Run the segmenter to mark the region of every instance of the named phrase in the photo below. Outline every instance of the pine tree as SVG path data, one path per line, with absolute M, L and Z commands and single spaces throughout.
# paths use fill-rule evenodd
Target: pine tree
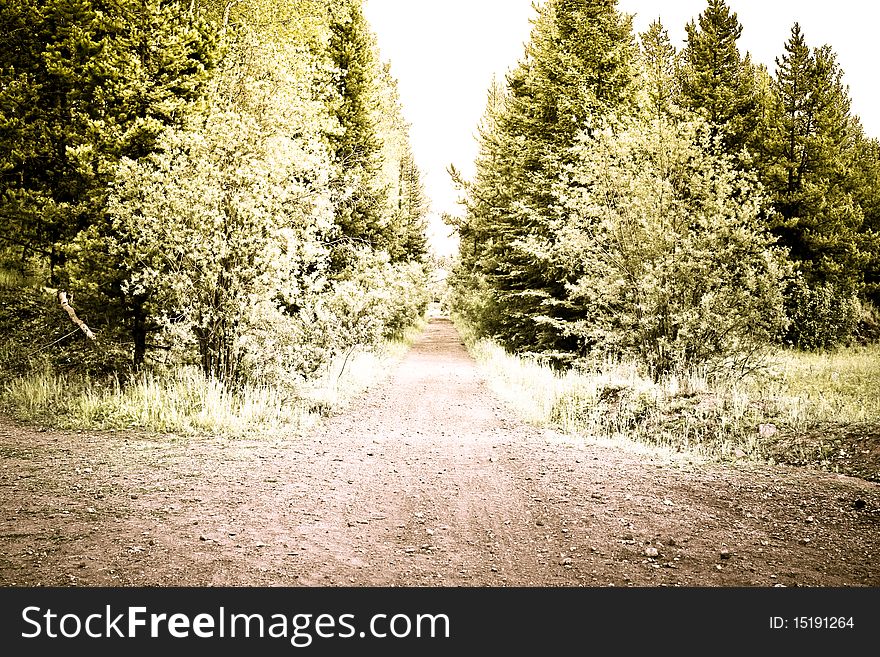
M 775 211 L 774 230 L 798 267 L 800 278 L 789 292 L 790 311 L 794 319 L 790 340 L 802 346 L 824 346 L 846 339 L 856 321 L 855 299 L 861 292 L 865 256 L 860 246 L 859 231 L 863 221 L 862 211 L 850 192 L 852 174 L 850 164 L 855 145 L 849 97 L 836 56 L 829 46 L 810 49 L 798 24 L 794 23 L 783 54 L 778 58 L 774 88 L 777 102 L 774 129 L 770 140 L 771 164 L 766 168 L 765 185 L 770 190 Z
M 428 252 L 427 233 L 427 217 L 430 207 L 422 180 L 422 174 L 415 161 L 411 151 L 408 147 L 399 161 L 398 192 L 398 207 L 394 222 L 395 237 L 393 241 L 395 248 L 391 255 L 392 261 L 424 260 Z
M 26 262 L 42 244 L 39 239 L 38 216 L 39 201 L 47 186 L 33 179 L 40 173 L 30 163 L 42 154 L 40 134 L 43 126 L 36 118 L 39 89 L 35 76 L 39 68 L 39 42 L 34 33 L 41 20 L 36 5 L 26 0 L 11 0 L 0 5 L 0 72 L 0 253 L 6 253 L 19 262 Z
M 653 118 L 670 117 L 678 113 L 681 93 L 677 76 L 680 63 L 680 56 L 671 42 L 667 31 L 658 20 L 651 23 L 645 33 L 640 36 L 641 69 L 648 114 Z
M 860 122 L 854 116 L 852 132 L 855 136 L 855 144 L 851 166 L 851 174 L 849 178 L 851 195 L 861 211 L 863 218 L 860 234 L 861 239 L 860 248 L 866 257 L 864 272 L 864 297 L 880 310 L 880 140 L 866 136 Z
M 386 207 L 382 208 L 384 228 L 379 242 L 374 246 L 388 252 L 391 262 L 422 261 L 427 253 L 426 223 L 429 205 L 422 182 L 422 174 L 415 161 L 410 138 L 410 124 L 405 120 L 396 79 L 392 76 L 390 63 L 385 63 L 381 76 L 377 80 L 381 109 L 378 128 L 383 140 L 381 154 L 382 168 L 377 171 L 374 186 L 386 189 Z
M 64 262 L 63 246 L 81 227 L 89 213 L 87 172 L 81 171 L 70 150 L 89 146 L 88 117 L 83 104 L 95 91 L 86 67 L 100 50 L 102 38 L 96 32 L 97 15 L 88 0 L 53 0 L 46 2 L 18 0 L 0 9 L 0 29 L 11 38 L 3 58 L 2 113 L 8 127 L 0 144 L 4 193 L 0 201 L 0 217 L 4 234 L 26 252 L 39 254 L 48 260 L 50 283 L 57 284 L 61 277 L 58 267 Z
M 741 56 L 737 44 L 743 30 L 737 16 L 723 0 L 708 0 L 707 8 L 699 15 L 697 22 L 691 21 L 686 25 L 687 43 L 682 55 L 683 63 L 680 69 L 681 101 L 684 106 L 696 112 L 712 125 L 722 139 L 727 152 L 739 155 L 743 148 L 749 147 L 753 143 L 757 110 L 754 83 L 754 71 L 749 56 Z
M 381 103 L 379 93 L 381 70 L 378 62 L 375 40 L 362 10 L 362 0 L 345 0 L 330 6 L 329 41 L 327 52 L 334 71 L 335 103 L 333 113 L 338 121 L 338 128 L 330 137 L 332 152 L 341 169 L 341 191 L 344 201 L 339 205 L 337 220 L 342 236 L 350 242 L 381 248 L 388 219 L 386 215 L 388 189 L 378 184 L 381 180 L 383 141 L 379 126 Z M 336 252 L 337 267 L 343 268 L 350 263 L 351 254 L 349 245 L 342 245 Z
M 462 226 L 462 269 L 458 279 L 477 277 L 485 294 L 470 304 L 476 314 L 473 318 L 480 328 L 511 348 L 564 354 L 574 347 L 558 329 L 558 322 L 570 312 L 562 272 L 552 271 L 529 245 L 534 241 L 552 240 L 551 223 L 560 203 L 555 192 L 571 159 L 571 148 L 582 138 L 588 139 L 606 117 L 632 104 L 634 93 L 632 62 L 636 51 L 630 18 L 618 13 L 615 0 L 550 0 L 539 7 L 524 57 L 507 76 L 507 87 L 498 107 L 490 108 L 483 132 L 475 180 L 466 187 L 467 210 Z
M 181 119 L 179 109 L 196 96 L 213 59 L 209 33 L 189 13 L 189 5 L 151 0 L 19 0 L 2 8 L 0 24 L 14 35 L 3 66 L 0 105 L 8 118 L 0 147 L 4 193 L 0 201 L 0 216 L 5 234 L 12 235 L 21 248 L 47 258 L 52 285 L 64 284 L 69 246 L 75 236 L 100 218 L 114 164 L 121 156 L 138 157 L 149 152 L 162 128 Z

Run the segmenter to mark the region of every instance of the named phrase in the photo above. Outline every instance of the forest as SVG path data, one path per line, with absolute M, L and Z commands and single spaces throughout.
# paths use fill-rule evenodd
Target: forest
M 634 35 L 631 18 L 618 12 L 615 1 L 558 0 L 541 4 L 524 58 L 491 88 L 479 134 L 480 151 L 474 180 L 460 180 L 466 210 L 464 218 L 449 217 L 462 238 L 456 285 L 456 306 L 481 336 L 491 336 L 510 349 L 563 365 L 604 357 L 636 359 L 659 378 L 697 366 L 720 372 L 745 372 L 755 365 L 768 344 L 815 351 L 877 336 L 880 143 L 865 134 L 852 105 L 832 46 L 811 44 L 796 21 L 772 71 L 751 61 L 736 45 L 744 27 L 724 0 L 710 0 L 698 18 L 687 25 L 685 48 L 676 50 L 658 19 L 642 34 Z
M 29 381 L 32 389 L 65 388 L 72 392 L 110 381 L 117 389 L 136 382 L 163 385 L 187 371 L 185 384 L 218 385 L 225 391 L 261 388 L 296 396 L 301 385 L 354 352 L 399 337 L 425 313 L 429 259 L 425 231 L 428 206 L 390 64 L 383 62 L 359 1 L 269 0 L 254 2 L 139 0 L 11 0 L 0 7 L 0 248 L 4 303 L 0 364 L 6 380 Z
M 577 435 L 657 446 L 727 460 L 750 459 L 813 466 L 877 480 L 878 372 L 880 325 L 880 142 L 862 129 L 832 45 L 811 43 L 795 19 L 771 70 L 737 47 L 744 27 L 725 0 L 707 0 L 704 10 L 686 25 L 684 47 L 676 48 L 659 18 L 639 35 L 614 0 L 550 0 L 536 5 L 531 35 L 521 59 L 490 85 L 478 135 L 479 151 L 471 180 L 452 167 L 464 213 L 444 216 L 461 238 L 448 301 L 469 346 L 504 398 L 532 421 Z

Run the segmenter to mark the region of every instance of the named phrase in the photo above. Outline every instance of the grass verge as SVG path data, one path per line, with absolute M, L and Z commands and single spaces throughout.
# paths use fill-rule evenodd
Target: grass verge
M 588 368 L 558 372 L 531 359 L 510 354 L 492 341 L 476 340 L 462 321 L 455 320 L 469 350 L 482 367 L 495 391 L 528 421 L 592 440 L 696 460 L 726 461 L 745 460 L 814 467 L 880 482 L 880 345 L 840 349 L 823 354 L 781 350 L 774 355 L 765 370 L 740 381 L 714 381 L 697 371 L 655 383 L 633 363 L 607 362 Z
M 385 378 L 393 365 L 403 357 L 424 326 L 420 324 L 411 328 L 398 340 L 386 342 L 373 349 L 354 350 L 332 361 L 321 376 L 292 390 L 265 386 L 250 386 L 235 391 L 214 380 L 207 378 L 196 368 L 179 368 L 165 374 L 147 371 L 139 373 L 123 383 L 116 377 L 105 378 L 69 373 L 59 373 L 48 366 L 5 381 L 0 390 L 0 407 L 13 418 L 54 428 L 87 430 L 132 429 L 187 435 L 216 435 L 239 436 L 260 432 L 297 432 L 312 426 L 323 417 L 343 408 L 366 389 Z

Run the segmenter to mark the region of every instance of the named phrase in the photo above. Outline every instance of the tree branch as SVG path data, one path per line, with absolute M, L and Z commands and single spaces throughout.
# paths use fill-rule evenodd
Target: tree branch
M 67 293 L 64 291 L 59 291 L 57 294 L 61 307 L 65 310 L 73 323 L 80 328 L 87 337 L 91 340 L 96 340 L 96 336 L 82 320 L 78 318 L 75 311 L 69 302 Z

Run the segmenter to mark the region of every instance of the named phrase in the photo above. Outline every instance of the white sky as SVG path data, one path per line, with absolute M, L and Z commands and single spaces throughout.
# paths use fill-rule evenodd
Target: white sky
M 470 178 L 477 149 L 474 133 L 484 109 L 488 86 L 493 75 L 501 76 L 519 60 L 531 29 L 532 0 L 365 0 L 365 13 L 378 39 L 382 59 L 391 63 L 392 73 L 398 80 L 404 114 L 411 125 L 412 146 L 432 204 L 432 242 L 439 253 L 451 253 L 455 244 L 448 239 L 449 230 L 439 219 L 440 213 L 462 214 L 456 202 L 458 195 L 446 171 L 451 163 Z M 877 26 L 880 22 L 880 4 L 870 0 L 727 0 L 744 28 L 738 44 L 741 52 L 750 52 L 753 60 L 775 70 L 775 58 L 781 54 L 793 23 L 798 20 L 809 46 L 832 45 L 850 88 L 854 113 L 860 117 L 868 135 L 880 138 L 880 94 L 877 87 Z M 677 48 L 684 44 L 686 23 L 700 14 L 706 6 L 706 0 L 618 0 L 619 10 L 635 15 L 635 31 L 642 32 L 655 19 L 659 17 Z

